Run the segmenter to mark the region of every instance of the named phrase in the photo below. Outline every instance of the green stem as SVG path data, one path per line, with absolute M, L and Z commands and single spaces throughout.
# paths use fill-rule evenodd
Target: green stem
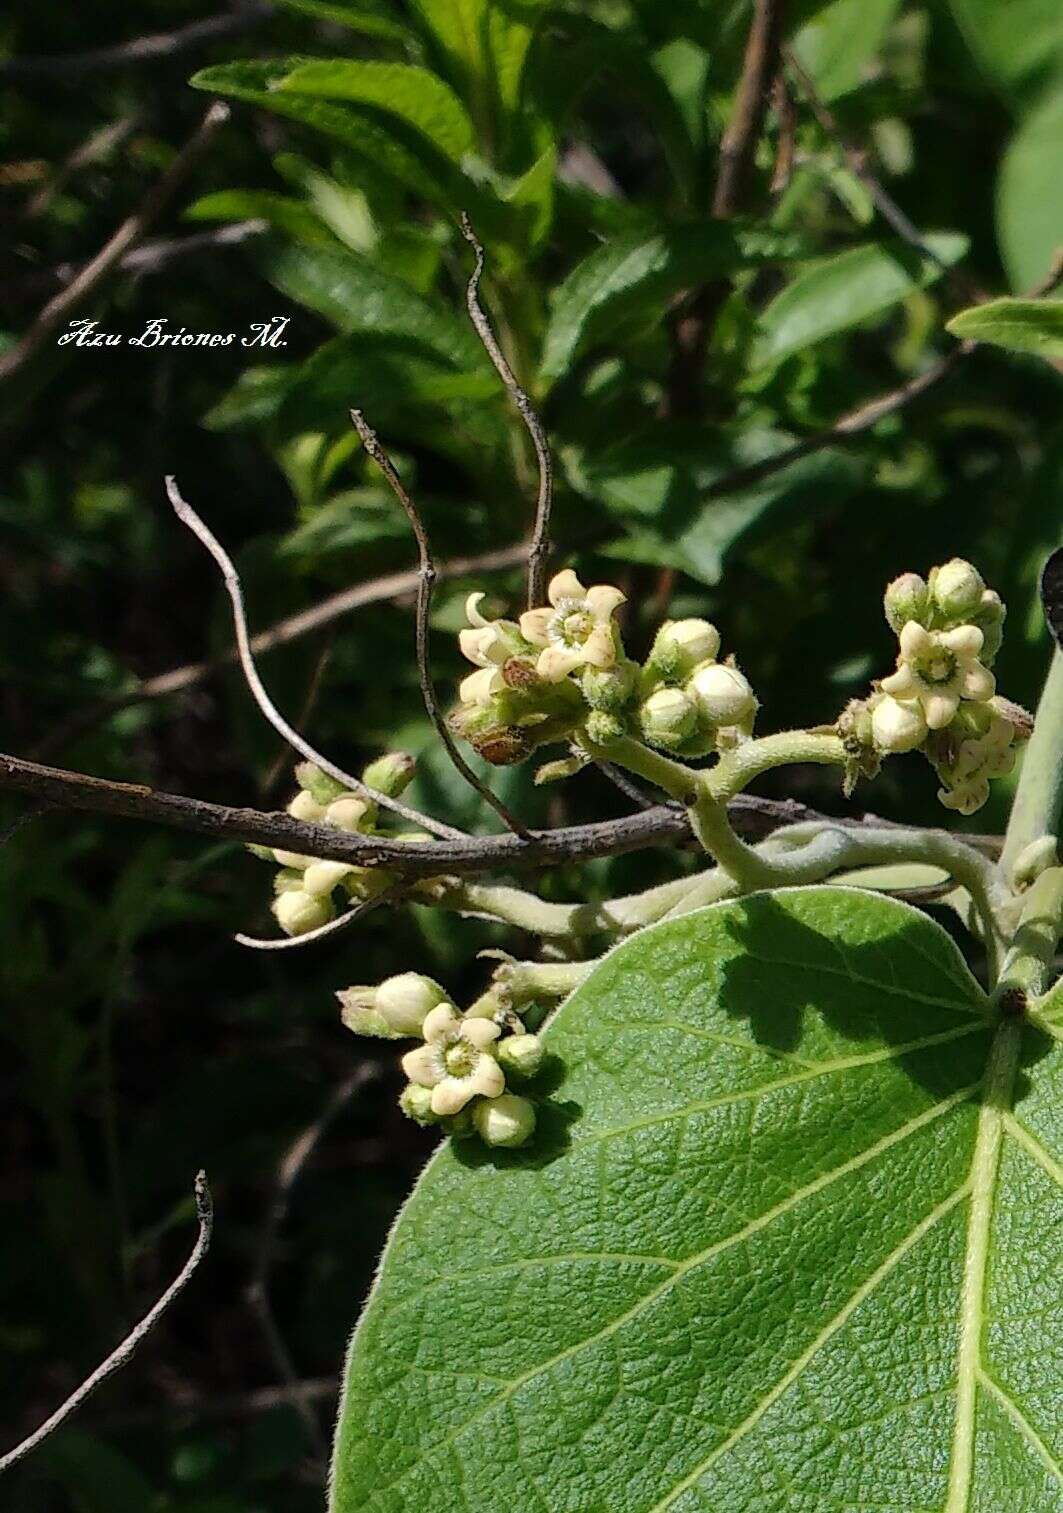
M 1058 836 L 1063 802 L 1063 653 L 1055 650 L 1037 711 L 1033 734 L 1024 755 L 1020 776 L 1008 826 L 1000 866 L 1005 878 L 1009 878 L 1015 861 L 1028 844 L 1044 835 Z
M 1039 876 L 1026 894 L 1019 923 L 1004 961 L 994 998 L 999 1004 L 1007 993 L 1017 990 L 1029 997 L 1043 994 L 1063 927 L 1063 867 L 1050 867 Z
M 717 766 L 705 775 L 706 786 L 716 799 L 725 802 L 741 791 L 760 774 L 777 767 L 797 763 L 813 763 L 823 765 L 844 765 L 846 754 L 842 740 L 835 734 L 791 730 L 759 738 L 736 748 L 722 757 Z

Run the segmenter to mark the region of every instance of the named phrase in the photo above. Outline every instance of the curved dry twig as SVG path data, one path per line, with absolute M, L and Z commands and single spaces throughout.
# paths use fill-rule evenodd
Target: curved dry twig
M 205 1173 L 201 1171 L 196 1176 L 194 1188 L 199 1231 L 193 1250 L 181 1271 L 152 1307 L 112 1353 L 38 1429 L 0 1458 L 0 1474 L 17 1463 L 46 1439 L 108 1378 L 125 1365 L 143 1340 L 165 1312 L 185 1288 L 209 1249 L 213 1224 L 213 1205 Z
M 325 938 L 342 930 L 379 905 L 392 901 L 399 895 L 401 889 L 393 888 L 384 891 L 372 899 L 360 902 L 334 919 L 315 929 L 295 936 L 267 937 L 261 938 L 238 933 L 234 937 L 236 943 L 255 950 L 264 951 L 276 951 L 293 949 L 316 943 Z
M 524 837 L 529 833 L 526 826 L 473 770 L 459 752 L 438 703 L 429 663 L 429 619 L 433 588 L 437 573 L 426 531 L 417 507 L 377 435 L 360 410 L 351 409 L 351 418 L 366 451 L 381 471 L 407 516 L 417 544 L 419 561 L 415 640 L 417 665 L 423 701 L 429 716 L 455 768 L 469 785 L 490 805 L 514 834 Z
M 462 836 L 464 832 L 436 820 L 368 787 L 359 779 L 338 766 L 318 751 L 287 722 L 274 705 L 261 679 L 252 653 L 240 580 L 231 558 L 206 524 L 180 494 L 175 477 L 167 476 L 165 482 L 169 500 L 178 517 L 204 545 L 221 571 L 230 600 L 240 663 L 247 683 L 258 706 L 265 717 L 295 750 L 345 786 L 440 837 L 453 838 Z
M 527 393 L 518 382 L 498 344 L 479 299 L 479 286 L 485 264 L 484 248 L 474 233 L 467 212 L 461 213 L 461 231 L 475 253 L 475 266 L 467 287 L 467 308 L 474 328 L 513 401 L 530 436 L 538 461 L 539 483 L 536 514 L 527 561 L 528 607 L 532 608 L 542 603 L 545 565 L 550 551 L 549 531 L 552 502 L 552 460 L 544 429 Z

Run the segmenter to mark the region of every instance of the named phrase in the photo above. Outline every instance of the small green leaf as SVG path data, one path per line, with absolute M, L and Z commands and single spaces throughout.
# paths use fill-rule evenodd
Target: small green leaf
M 1063 159 L 1063 88 L 1048 94 L 1019 127 L 1008 146 L 999 171 L 996 193 L 997 234 L 1003 261 L 1013 289 L 1019 292 L 1035 287 L 1046 274 L 1063 241 L 1063 196 L 1060 192 L 1060 164 Z
M 959 313 L 947 323 L 947 329 L 956 336 L 994 344 L 1013 351 L 1033 352 L 1050 359 L 1063 358 L 1063 300 L 1000 298 L 970 308 Z
M 457 162 L 473 145 L 474 136 L 471 122 L 456 94 L 441 80 L 425 68 L 398 63 L 334 60 L 324 60 L 302 64 L 282 79 L 280 88 L 285 92 L 367 106 L 396 116 Z
M 503 1507 L 635 1513 L 769 1513 L 886 1508 L 924 1513 L 1056 1513 L 1063 1505 L 1063 1438 L 1058 1382 L 1063 1336 L 1058 1284 L 1063 1213 L 1063 1046 L 1030 1025 L 988 1022 L 985 998 L 944 930 L 905 904 L 850 889 L 828 886 L 757 895 L 650 928 L 606 957 L 544 1032 L 560 1076 L 528 1150 L 501 1156 L 463 1142 L 445 1144 L 429 1166 L 391 1236 L 377 1283 L 352 1345 L 334 1455 L 330 1513 L 485 1512 Z
M 659 319 L 666 301 L 676 293 L 707 278 L 755 265 L 786 260 L 800 252 L 800 245 L 793 237 L 711 221 L 649 235 L 637 230 L 603 244 L 575 267 L 558 289 L 544 340 L 541 373 L 546 380 L 561 376 L 584 349 L 602 339 L 633 314 L 645 312 L 647 319 Z
M 409 41 L 410 34 L 407 28 L 366 5 L 359 3 L 344 3 L 340 0 L 279 0 L 288 8 L 342 26 L 366 36 L 399 42 Z
M 758 323 L 761 335 L 754 347 L 752 360 L 755 367 L 776 363 L 802 349 L 887 312 L 915 290 L 932 284 L 967 251 L 967 238 L 957 233 L 934 233 L 924 239 L 936 258 L 922 258 L 903 242 L 885 242 L 856 247 L 806 267 L 762 310 Z
M 273 191 L 229 189 L 206 194 L 195 201 L 184 211 L 185 219 L 204 221 L 240 221 L 246 219 L 259 219 L 299 240 L 330 246 L 336 246 L 336 239 L 310 207 L 303 201 Z
M 879 52 L 884 37 L 900 7 L 900 0 L 833 0 L 800 30 L 793 43 L 794 52 L 814 80 L 820 95 L 829 102 L 854 89 L 862 82 L 866 70 Z

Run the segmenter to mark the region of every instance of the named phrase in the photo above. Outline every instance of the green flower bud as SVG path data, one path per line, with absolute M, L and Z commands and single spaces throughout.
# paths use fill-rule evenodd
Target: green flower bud
M 519 1079 L 532 1079 L 541 1068 L 545 1053 L 540 1038 L 532 1034 L 514 1034 L 501 1040 L 494 1049 L 495 1057 L 508 1077 L 512 1075 Z
M 695 702 L 705 719 L 715 726 L 740 724 L 757 710 L 757 702 L 749 682 L 738 669 L 725 664 L 707 663 L 694 672 L 685 690 Z
M 404 1115 L 423 1127 L 440 1124 L 440 1117 L 431 1111 L 431 1090 L 415 1084 L 408 1084 L 399 1099 L 399 1106 Z
M 896 754 L 913 750 L 924 742 L 928 733 L 925 719 L 918 703 L 914 702 L 903 703 L 886 694 L 872 711 L 872 731 L 874 743 L 878 751 L 887 754 Z
M 444 1117 L 439 1121 L 442 1127 L 452 1139 L 463 1139 L 472 1137 L 476 1132 L 473 1115 L 473 1109 L 472 1105 L 467 1105 L 456 1114 Z
M 639 719 L 642 733 L 649 743 L 669 749 L 674 749 L 695 734 L 698 723 L 698 707 L 686 692 L 678 688 L 666 687 L 656 690 L 639 708 Z
M 284 893 L 294 891 L 303 891 L 303 872 L 297 868 L 286 867 L 277 872 L 274 877 L 273 886 L 274 893 L 279 896 Z
M 317 805 L 323 807 L 346 791 L 344 785 L 311 762 L 307 761 L 295 765 L 295 776 L 301 790 L 306 791 Z
M 943 615 L 949 620 L 962 621 L 967 620 L 979 606 L 986 586 L 981 576 L 971 563 L 961 558 L 954 558 L 943 565 L 931 570 L 928 587 L 931 595 Z
M 983 633 L 983 646 L 978 658 L 986 666 L 991 666 L 1002 646 L 1004 621 L 1006 617 L 1006 608 L 998 593 L 987 588 L 983 593 L 978 607 L 970 618 L 970 622 L 978 627 Z
M 683 681 L 703 662 L 714 661 L 720 648 L 720 633 L 709 621 L 692 618 L 683 620 L 665 622 L 656 636 L 648 661 L 651 666 L 659 671 L 661 676 L 673 681 Z
M 301 889 L 295 889 L 281 893 L 274 901 L 272 910 L 282 930 L 290 936 L 305 934 L 330 922 L 334 916 L 334 910 L 329 899 L 316 897 Z
M 927 583 L 917 574 L 909 572 L 898 577 L 889 584 L 884 594 L 884 611 L 887 622 L 895 634 L 899 634 L 904 624 L 914 621 L 925 625 L 929 615 L 929 596 Z
M 368 830 L 376 818 L 376 806 L 369 800 L 350 794 L 345 794 L 329 804 L 324 812 L 324 822 L 352 833 Z
M 404 752 L 398 751 L 385 754 L 367 765 L 362 774 L 362 779 L 366 786 L 389 797 L 397 797 L 406 789 L 415 775 L 416 763 L 413 757 Z
M 273 849 L 269 847 L 264 846 L 253 843 L 245 843 L 245 849 L 251 854 L 257 858 L 264 861 L 273 862 L 275 858 Z
M 590 713 L 586 723 L 587 738 L 595 745 L 607 746 L 624 735 L 624 725 L 615 715 L 595 710 Z
M 428 1013 L 442 1003 L 450 1004 L 450 999 L 437 982 L 422 974 L 407 972 L 389 978 L 377 987 L 373 1007 L 398 1034 L 419 1035 Z
M 351 870 L 351 865 L 335 861 L 314 861 L 302 874 L 302 885 L 306 892 L 316 897 L 327 897 L 344 879 Z
M 580 680 L 583 693 L 591 708 L 610 714 L 619 714 L 630 701 L 637 681 L 639 670 L 636 663 L 625 659 L 606 669 L 587 667 Z
M 525 1145 L 534 1132 L 536 1124 L 535 1108 L 529 1100 L 514 1094 L 503 1093 L 496 1098 L 479 1100 L 473 1109 L 472 1118 L 478 1134 L 488 1146 L 512 1149 Z
M 1025 891 L 1046 869 L 1059 865 L 1057 842 L 1054 836 L 1046 834 L 1029 843 L 1019 854 L 1012 865 L 1011 880 L 1013 889 L 1017 892 Z

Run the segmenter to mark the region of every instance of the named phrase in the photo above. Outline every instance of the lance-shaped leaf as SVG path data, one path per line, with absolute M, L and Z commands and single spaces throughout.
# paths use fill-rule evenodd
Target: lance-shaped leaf
M 280 86 L 285 92 L 333 100 L 376 109 L 398 118 L 456 161 L 473 145 L 473 129 L 465 109 L 450 87 L 426 69 L 412 65 L 372 61 L 322 60 L 304 63 L 285 76 Z
M 989 343 L 1014 351 L 1033 352 L 1050 359 L 1063 359 L 1063 300 L 1009 298 L 1005 297 L 974 306 L 960 312 L 947 323 L 947 329 L 955 335 Z
M 532 1148 L 505 1156 L 462 1143 L 441 1148 L 396 1227 L 350 1356 L 332 1474 L 331 1513 L 482 1513 L 499 1508 L 620 1513 L 872 1513 L 1050 1513 L 1063 1507 L 1059 1254 L 1063 1223 L 1063 1051 L 1050 1034 L 1016 1020 L 991 1023 L 986 1000 L 945 931 L 906 905 L 828 886 L 757 895 L 654 927 L 612 952 L 562 1008 L 546 1035 L 563 1071 Z

